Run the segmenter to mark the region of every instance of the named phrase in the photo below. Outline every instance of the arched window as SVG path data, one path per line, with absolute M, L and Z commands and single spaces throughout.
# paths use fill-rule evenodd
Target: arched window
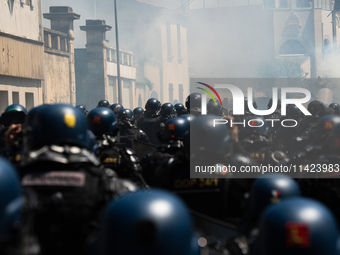
M 280 56 L 281 55 L 290 54 L 306 54 L 306 50 L 304 46 L 298 41 L 296 40 L 290 39 L 283 43 L 279 51 Z
M 153 91 L 152 90 L 151 97 L 152 98 L 154 98 L 158 100 L 158 96 L 157 92 Z
M 332 53 L 332 49 L 330 41 L 327 39 L 324 40 L 323 50 L 323 54 L 327 55 Z

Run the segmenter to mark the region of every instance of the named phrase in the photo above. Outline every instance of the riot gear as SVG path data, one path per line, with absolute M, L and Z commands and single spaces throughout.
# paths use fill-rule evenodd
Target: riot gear
M 116 117 L 117 118 L 118 118 L 119 112 L 123 110 L 125 108 L 120 104 L 119 104 L 115 103 L 117 104 L 112 104 L 109 108 L 113 111 Z
M 201 94 L 199 93 L 193 93 L 189 95 L 186 100 L 185 105 L 187 109 L 190 114 L 197 116 L 201 115 Z
M 100 100 L 98 103 L 97 107 L 104 107 L 109 108 L 110 106 L 109 102 L 106 100 Z

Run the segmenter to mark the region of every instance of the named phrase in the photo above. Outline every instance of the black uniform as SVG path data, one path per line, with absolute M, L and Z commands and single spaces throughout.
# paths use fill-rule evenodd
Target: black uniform
M 139 128 L 145 132 L 150 140 L 151 143 L 156 145 L 157 144 L 157 140 L 154 139 L 153 130 L 153 128 L 154 124 L 160 120 L 160 116 L 157 114 L 152 112 L 146 111 L 143 117 L 138 121 L 137 126 Z
M 22 185 L 26 188 L 32 188 L 37 194 L 40 206 L 36 213 L 35 231 L 42 249 L 42 254 L 86 254 L 84 246 L 87 238 L 97 229 L 100 212 L 105 204 L 116 195 L 122 194 L 128 191 L 132 191 L 136 190 L 136 186 L 130 182 L 118 179 L 116 175 L 112 170 L 104 169 L 94 155 L 88 151 L 77 147 L 62 146 L 55 146 L 46 146 L 37 151 L 30 152 L 29 157 L 19 171 L 22 179 Z
M 122 121 L 120 122 L 120 126 L 117 143 L 121 144 L 126 147 L 130 148 L 132 147 L 131 142 L 131 140 L 135 139 L 136 140 L 147 143 L 151 143 L 148 137 L 144 131 L 138 128 L 133 124 L 129 121 Z

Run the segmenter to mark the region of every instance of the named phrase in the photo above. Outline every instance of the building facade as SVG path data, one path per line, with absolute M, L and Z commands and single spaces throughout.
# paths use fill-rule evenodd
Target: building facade
M 285 59 L 299 63 L 303 69 L 307 78 L 328 77 L 334 77 L 334 56 L 338 53 L 339 41 L 336 37 L 339 30 L 338 13 L 332 11 L 334 7 L 334 0 L 241 0 L 237 1 L 229 0 L 196 0 L 187 2 L 187 10 L 190 15 L 190 21 L 188 25 L 188 43 L 190 64 L 194 67 L 191 72 L 193 77 L 231 77 L 246 78 L 257 77 L 257 71 L 262 62 L 277 59 Z
M 23 105 L 29 109 L 39 104 L 42 100 L 42 85 L 44 78 L 44 43 L 41 8 L 41 0 L 15 0 L 11 1 L 1 1 L 0 4 L 0 112 L 2 113 L 9 104 L 18 103 Z

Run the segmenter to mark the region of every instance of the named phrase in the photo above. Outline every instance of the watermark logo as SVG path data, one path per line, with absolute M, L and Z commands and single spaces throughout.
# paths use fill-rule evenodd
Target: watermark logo
M 293 104 L 297 106 L 301 111 L 305 115 L 312 115 L 303 105 L 303 103 L 307 103 L 311 98 L 311 93 L 307 89 L 295 87 L 281 87 L 281 115 L 286 116 L 286 105 Z M 219 95 L 215 89 L 227 89 L 231 92 L 233 99 L 233 115 L 245 115 L 244 107 L 244 95 L 241 89 L 234 85 L 228 84 L 217 84 L 213 87 L 204 83 L 196 82 L 207 87 L 214 92 L 217 96 L 222 106 L 222 102 Z M 278 88 L 272 88 L 272 105 L 270 109 L 264 110 L 258 110 L 254 108 L 253 103 L 253 88 L 249 86 L 247 92 L 248 98 L 248 108 L 250 112 L 256 115 L 262 116 L 269 115 L 275 112 L 277 108 L 278 100 Z M 202 115 L 207 115 L 206 107 L 207 105 L 206 94 L 203 93 L 201 103 L 201 111 Z M 300 93 L 305 94 L 305 98 L 287 98 L 287 93 Z M 218 105 L 212 94 L 208 90 L 198 87 L 197 88 L 202 90 L 212 97 L 216 105 Z

